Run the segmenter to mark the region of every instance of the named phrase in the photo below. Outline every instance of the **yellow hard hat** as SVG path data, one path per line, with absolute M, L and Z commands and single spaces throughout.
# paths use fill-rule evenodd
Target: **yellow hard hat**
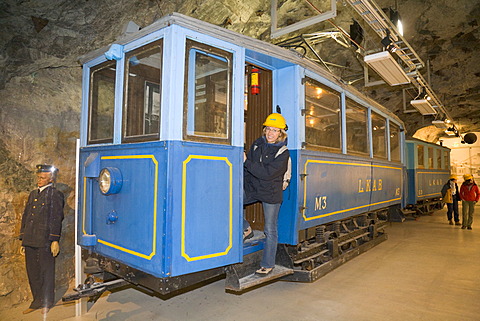
M 281 114 L 277 113 L 273 113 L 268 116 L 263 124 L 263 126 L 266 126 L 273 127 L 286 130 L 287 128 L 286 120 L 285 119 Z
M 457 179 L 457 176 L 452 174 L 452 176 L 451 174 L 449 178 L 450 180 L 453 179 Z
M 470 174 L 464 174 L 463 176 L 464 180 L 474 179 L 472 178 L 474 177 Z

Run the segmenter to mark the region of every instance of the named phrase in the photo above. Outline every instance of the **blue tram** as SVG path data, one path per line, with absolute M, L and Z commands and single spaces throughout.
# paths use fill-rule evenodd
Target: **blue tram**
M 312 281 L 349 259 L 386 239 L 384 229 L 389 211 L 404 206 L 406 150 L 403 122 L 387 109 L 343 83 L 314 63 L 291 51 L 188 17 L 174 13 L 135 33 L 126 35 L 114 44 L 81 57 L 83 68 L 79 196 L 78 243 L 83 249 L 87 273 L 112 275 L 164 295 L 226 273 L 226 289 L 240 291 L 273 279 Z M 243 208 L 243 150 L 261 134 L 263 119 L 272 112 L 281 112 L 288 122 L 288 146 L 291 155 L 292 175 L 279 215 L 279 245 L 275 272 L 263 277 L 254 276 L 263 246 L 261 206 Z M 244 214 L 255 229 L 255 237 L 244 243 L 242 239 L 242 220 Z
M 405 204 L 405 210 L 411 212 L 415 215 L 426 214 L 443 207 L 441 196 L 441 190 L 443 185 L 448 181 L 450 174 L 450 149 L 439 145 L 430 143 L 415 139 L 408 139 L 406 142 L 406 167 L 408 179 L 408 185 L 406 189 Z

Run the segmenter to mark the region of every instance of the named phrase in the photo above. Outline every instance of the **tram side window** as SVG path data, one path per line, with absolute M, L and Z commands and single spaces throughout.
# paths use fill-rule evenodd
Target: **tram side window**
M 139 48 L 130 52 L 126 56 L 125 77 L 126 85 L 124 103 L 123 141 L 128 142 L 147 141 L 159 139 L 160 113 L 160 93 L 161 83 L 163 39 Z
M 387 158 L 386 137 L 386 119 L 381 116 L 373 112 L 372 112 L 371 116 L 372 124 L 372 137 L 373 153 L 374 157 L 383 158 Z
M 442 169 L 442 151 L 440 149 L 436 149 L 436 155 L 437 163 L 437 167 L 435 168 L 439 169 Z
M 113 143 L 114 108 L 115 94 L 115 85 L 116 63 L 115 61 L 108 61 L 90 69 L 90 77 L 89 112 L 88 144 L 103 143 Z
M 400 140 L 400 128 L 392 123 L 391 121 L 390 123 L 390 149 L 391 161 L 395 161 L 399 162 L 401 161 Z
M 443 151 L 444 163 L 445 169 L 449 169 L 450 168 L 450 164 L 449 153 L 448 151 Z
M 432 169 L 434 164 L 433 148 L 432 147 L 428 147 L 428 168 Z
M 367 108 L 362 106 L 350 99 L 347 99 L 346 114 L 347 149 L 350 152 L 364 154 L 364 155 L 368 154 L 368 133 L 367 128 L 368 124 L 367 120 L 368 120 Z
M 309 147 L 319 147 L 322 149 L 334 149 L 340 152 L 340 95 L 329 88 L 309 78 L 305 84 L 305 140 Z
M 422 145 L 417 145 L 417 158 L 418 168 L 425 168 L 425 161 L 424 150 L 424 146 Z
M 232 54 L 228 52 L 203 44 L 187 39 L 186 46 L 186 74 L 185 78 L 187 91 L 185 96 L 184 127 L 184 139 L 229 144 L 231 140 L 231 118 Z

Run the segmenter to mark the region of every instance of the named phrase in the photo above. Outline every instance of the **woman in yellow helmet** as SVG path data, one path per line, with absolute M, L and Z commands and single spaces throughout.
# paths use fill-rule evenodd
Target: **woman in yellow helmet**
M 265 223 L 264 224 L 264 232 L 266 237 L 260 269 L 256 271 L 257 274 L 266 275 L 270 273 L 275 266 L 275 260 L 278 238 L 278 214 L 282 201 L 284 185 L 284 176 L 288 168 L 289 158 L 289 152 L 286 147 L 287 141 L 287 125 L 283 116 L 276 113 L 269 115 L 263 124 L 263 135 L 253 143 L 248 153 L 244 155 L 244 205 L 261 202 L 264 210 Z M 244 241 L 254 236 L 253 232 L 248 222 L 244 218 Z
M 459 195 L 459 191 L 457 183 L 457 178 L 455 175 L 451 175 L 448 181 L 443 187 L 441 192 L 443 201 L 447 206 L 447 218 L 450 225 L 454 224 L 452 220 L 452 215 L 453 213 L 453 218 L 455 222 L 455 225 L 461 225 L 459 218 L 458 202 L 460 199 Z
M 464 181 L 461 186 L 460 191 L 460 197 L 462 201 L 462 229 L 466 228 L 470 230 L 472 229 L 474 208 L 476 203 L 480 200 L 480 191 L 473 179 L 473 176 L 470 174 L 463 175 Z

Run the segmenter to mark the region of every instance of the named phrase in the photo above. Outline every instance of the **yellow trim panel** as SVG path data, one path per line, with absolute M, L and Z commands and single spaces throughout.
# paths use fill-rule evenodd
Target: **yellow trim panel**
M 304 197 L 303 210 L 302 216 L 304 221 L 308 221 L 324 217 L 346 212 L 375 205 L 387 203 L 394 201 L 401 200 L 401 197 L 379 202 L 364 205 L 347 209 L 332 212 L 311 217 L 307 217 L 305 213 L 306 212 L 307 192 L 307 180 L 308 176 L 305 176 L 304 183 Z M 402 167 L 398 167 L 379 165 L 356 163 L 348 162 L 332 161 L 310 160 L 306 160 L 304 167 L 304 173 L 307 173 L 307 167 L 309 163 L 314 163 L 334 165 L 361 166 L 359 167 L 371 167 L 391 169 L 398 170 L 402 171 Z
M 145 259 L 150 260 L 156 255 L 157 222 L 158 182 L 158 162 L 154 155 L 124 155 L 120 156 L 102 156 L 101 159 L 103 160 L 122 159 L 120 160 L 135 159 L 151 159 L 155 166 L 154 182 L 154 186 L 153 223 L 153 228 L 152 251 L 149 255 L 140 253 L 124 247 L 114 244 L 98 238 L 97 241 L 102 244 L 116 249 Z M 86 185 L 87 181 L 85 176 L 84 178 L 83 209 L 82 213 L 83 217 L 83 224 L 82 229 L 85 236 L 87 234 L 85 228 L 86 206 L 86 192 L 87 190 Z
M 447 174 L 451 173 L 447 170 L 443 170 L 445 171 L 434 171 L 436 172 L 430 171 L 417 171 L 415 174 L 415 179 L 417 183 L 419 180 L 418 174 Z M 441 191 L 429 194 L 417 194 L 417 197 L 424 197 L 437 196 L 441 196 Z M 438 186 L 443 186 L 443 181 L 441 185 Z M 418 188 L 417 191 L 415 192 L 418 192 Z
M 227 255 L 232 247 L 233 241 L 233 184 L 232 164 L 227 157 L 223 157 L 200 155 L 191 155 L 183 162 L 182 173 L 182 201 L 181 234 L 181 256 L 185 258 L 188 262 L 212 258 Z M 186 200 L 187 178 L 187 164 L 194 159 L 198 159 L 218 161 L 224 161 L 229 167 L 229 244 L 223 252 L 214 253 L 198 256 L 191 256 L 186 253 L 185 248 L 185 244 L 186 234 L 185 230 L 186 220 Z

